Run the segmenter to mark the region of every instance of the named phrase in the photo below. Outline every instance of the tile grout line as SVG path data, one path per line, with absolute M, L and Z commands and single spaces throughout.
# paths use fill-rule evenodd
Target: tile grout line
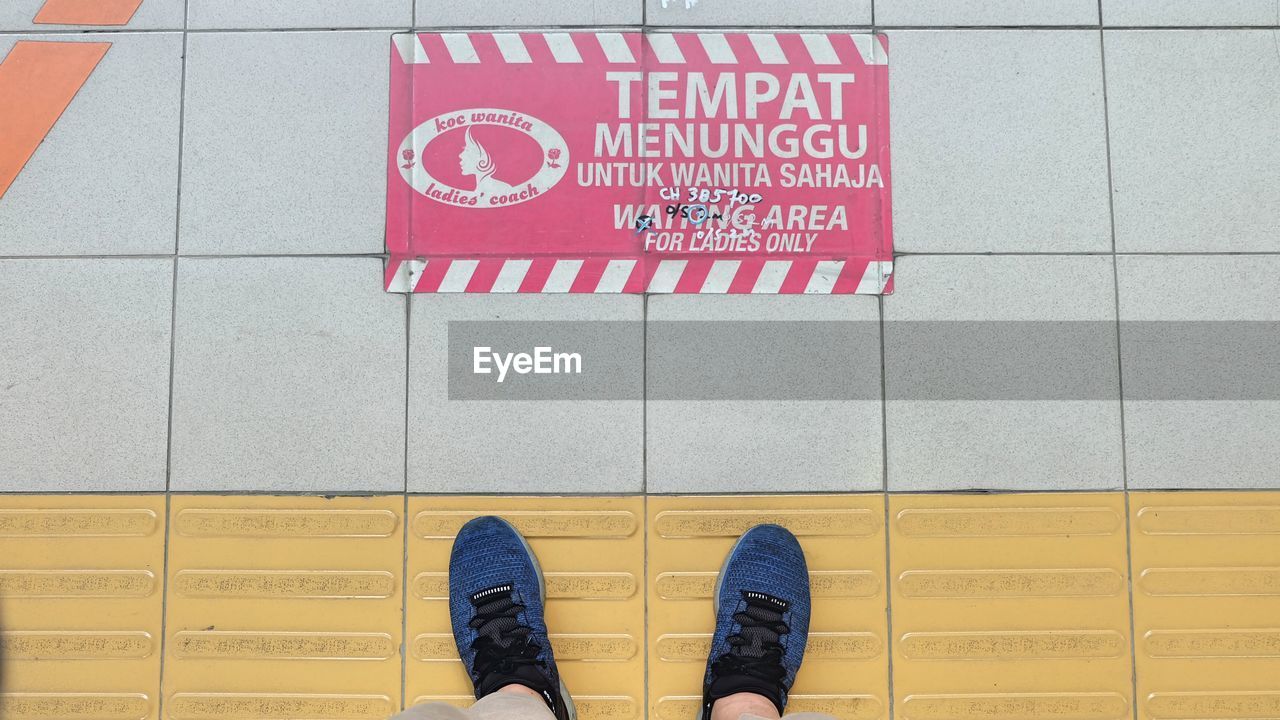
M 409 640 L 407 632 L 407 619 L 409 600 L 408 588 L 409 584 L 408 572 L 409 568 L 408 558 L 409 550 L 409 497 L 407 493 L 403 495 L 403 511 L 402 528 L 403 542 L 401 584 L 402 588 L 401 629 L 401 641 L 400 645 L 401 663 L 400 692 L 400 705 L 401 711 L 407 709 L 407 677 L 408 651 Z
M 880 325 L 881 403 L 882 438 L 882 470 L 883 530 L 885 534 L 885 610 L 886 626 L 885 649 L 887 680 L 886 719 L 893 720 L 896 711 L 893 660 L 894 639 L 892 609 L 892 591 L 890 529 L 891 522 L 890 507 L 887 430 L 887 370 L 884 329 L 885 325 L 884 295 L 877 296 Z
M 889 483 L 887 423 L 887 368 L 885 342 L 885 321 L 884 296 L 880 294 L 877 298 L 879 318 L 879 357 L 881 368 L 881 397 L 882 449 L 882 492 L 887 499 L 889 492 Z
M 649 591 L 649 543 L 650 539 L 649 530 L 649 498 L 646 494 L 641 496 L 643 537 L 642 552 L 642 560 L 641 595 L 643 602 L 643 618 L 642 641 L 645 649 L 643 655 L 643 685 L 641 691 L 640 705 L 643 709 L 642 717 L 650 718 L 650 612 Z
M 1117 385 L 1119 406 L 1120 438 L 1122 481 L 1122 489 L 1127 493 L 1129 488 L 1128 481 L 1126 420 L 1125 414 L 1119 279 L 1114 201 L 1114 183 L 1113 179 L 1105 46 L 1105 31 L 1102 24 L 1102 0 L 1098 0 L 1099 14 L 1099 42 L 1103 99 L 1105 143 L 1107 161 L 1108 201 L 1111 241 L 1111 253 L 1113 276 L 1113 292 L 1116 352 Z
M 174 240 L 171 273 L 170 361 L 168 391 L 168 412 L 166 433 L 165 488 L 165 524 L 161 576 L 161 621 L 158 653 L 159 659 L 158 691 L 156 700 L 157 718 L 164 719 L 165 688 L 164 684 L 167 637 L 169 559 L 172 515 L 172 499 L 171 490 L 173 463 L 174 396 L 176 369 L 176 326 L 181 219 L 182 181 L 185 121 L 185 104 L 188 52 L 188 37 L 187 30 L 190 0 L 184 0 L 184 14 L 182 36 L 181 74 L 179 92 L 179 118 L 175 198 Z
M 376 498 L 397 497 L 407 494 L 399 491 L 351 491 L 330 488 L 310 490 L 237 489 L 165 492 L 160 490 L 68 491 L 44 490 L 18 491 L 0 491 L 0 497 L 63 497 L 160 496 L 171 495 L 175 497 L 310 497 L 333 496 L 347 498 Z M 752 491 L 737 493 L 723 490 L 706 492 L 680 491 L 641 493 L 633 491 L 625 492 L 522 491 L 516 496 L 534 498 L 615 498 L 654 497 L 690 497 L 694 498 L 734 496 L 763 498 L 824 496 L 861 497 L 886 494 L 881 490 L 843 491 L 823 490 Z M 1121 494 L 1127 491 L 1117 488 L 1088 488 L 1020 489 L 987 489 L 911 490 L 889 491 L 888 496 L 943 496 L 976 497 L 984 496 Z M 1280 494 L 1280 489 L 1259 487 L 1159 487 L 1134 489 L 1143 493 L 1231 494 L 1269 493 Z M 409 498 L 512 497 L 511 492 L 407 492 Z
M 1132 530 L 1127 459 L 1127 442 L 1124 392 L 1120 298 L 1114 194 L 1114 187 L 1106 55 L 1106 34 L 1103 1 L 1098 0 L 1099 25 L 1098 30 L 1103 98 L 1104 126 L 1107 166 L 1108 194 L 1113 280 L 1113 297 L 1115 312 L 1115 329 L 1117 384 L 1119 412 L 1123 506 L 1125 515 L 1126 586 L 1128 606 L 1130 661 L 1131 715 L 1134 720 L 1138 720 L 1139 697 L 1137 687 L 1137 663 L 1136 622 L 1134 614 L 1134 604 L 1132 546 Z
M 406 709 L 407 695 L 407 672 L 409 639 L 407 633 L 407 618 L 409 601 L 408 590 L 409 518 L 408 470 L 409 456 L 409 394 L 410 390 L 409 367 L 411 359 L 412 297 L 407 295 L 404 299 L 405 307 L 405 367 L 403 472 L 404 488 L 402 503 L 403 511 L 402 522 L 403 544 L 401 583 L 402 587 L 401 636 L 400 650 L 401 658 L 400 703 L 401 710 Z
M 886 628 L 885 649 L 887 678 L 888 680 L 887 689 L 888 694 L 886 718 L 893 720 L 896 712 L 894 666 L 894 638 L 892 607 L 892 591 L 893 585 L 891 554 L 891 514 L 890 499 L 887 493 L 884 497 L 883 529 L 885 536 L 885 606 Z
M 645 538 L 645 581 L 647 584 L 648 542 L 647 528 L 648 496 L 648 405 L 649 396 L 648 387 L 648 335 L 650 295 L 646 292 L 641 294 L 642 302 L 642 387 L 641 404 L 642 416 L 641 439 L 642 450 L 641 459 L 641 493 L 645 498 L 644 504 L 646 533 Z M 641 16 L 639 31 L 643 37 L 650 31 L 648 23 L 648 0 L 634 0 L 640 4 Z M 648 659 L 646 651 L 644 701 L 645 717 L 648 717 Z M 648 66 L 649 43 L 641 42 L 640 59 L 642 68 Z M 645 621 L 646 645 L 648 629 L 648 605 L 646 592 L 645 613 Z M 642 92 L 647 101 L 647 86 L 643 86 Z
M 161 604 L 159 650 L 158 648 L 159 666 L 158 689 L 156 701 L 157 719 L 164 720 L 163 707 L 165 693 L 164 682 L 165 660 L 165 652 L 167 628 L 168 576 L 172 496 L 166 492 L 164 496 L 164 532 L 161 575 Z
M 194 253 L 153 253 L 30 255 L 0 255 L 0 261 L 116 260 L 161 259 L 179 258 L 191 260 L 332 259 L 388 259 L 385 252 L 375 253 L 268 253 L 252 254 L 238 253 L 216 254 Z M 1078 251 L 974 251 L 970 252 L 908 251 L 895 249 L 894 258 L 913 257 L 1102 257 L 1114 255 L 1119 257 L 1280 257 L 1280 251 Z M 580 295 L 589 293 L 546 293 L 550 295 Z M 870 295 L 857 295 L 842 292 L 841 296 L 870 297 Z M 623 296 L 646 294 L 638 292 L 618 293 Z M 483 295 L 492 293 L 451 293 L 458 294 Z M 542 293 L 516 293 L 520 295 L 536 295 Z M 698 293 L 672 293 L 678 296 Z
M 748 31 L 837 32 L 847 30 L 868 30 L 868 24 L 821 24 L 783 25 L 778 23 L 753 25 L 705 24 L 653 25 L 646 23 L 564 24 L 538 24 L 434 25 L 418 28 L 415 18 L 415 29 L 425 32 L 452 32 L 477 33 L 509 31 L 570 31 L 593 32 L 599 30 L 624 30 L 635 31 L 646 28 L 659 32 L 681 32 L 691 28 L 731 32 Z M 193 34 L 249 34 L 398 32 L 404 30 L 402 26 L 196 28 L 184 31 L 179 28 L 152 28 L 118 29 L 101 25 L 88 30 L 27 28 L 0 30 L 0 37 L 23 35 L 71 35 L 175 34 L 182 32 Z M 999 25 L 945 25 L 889 24 L 875 26 L 883 30 L 933 31 L 1022 31 L 1045 32 L 1072 30 L 1096 30 L 1099 24 Z M 1224 24 L 1220 25 L 1123 25 L 1103 26 L 1107 31 L 1134 32 L 1274 31 L 1280 28 L 1278 24 Z
M 1130 508 L 1131 498 L 1127 488 L 1123 493 L 1125 520 L 1126 573 L 1127 579 L 1126 586 L 1128 598 L 1128 614 L 1130 635 L 1131 669 L 1131 712 L 1134 720 L 1138 720 L 1138 710 L 1140 701 L 1137 688 L 1137 670 L 1136 659 L 1137 655 L 1136 630 L 1136 622 L 1134 610 L 1134 574 L 1132 528 Z
M 641 494 L 647 496 L 648 462 L 648 443 L 647 439 L 648 419 L 647 415 L 648 405 L 648 350 L 647 345 L 649 317 L 649 294 L 642 294 L 642 321 L 641 325 L 642 337 L 642 389 L 641 404 L 642 416 L 641 439 L 641 477 L 642 481 Z
M 642 389 L 641 404 L 642 416 L 641 439 L 641 473 L 642 479 L 641 496 L 642 524 L 643 530 L 641 592 L 643 611 L 642 641 L 644 646 L 643 661 L 643 681 L 639 702 L 644 718 L 651 717 L 650 698 L 650 610 L 649 581 L 650 539 L 649 532 L 648 457 L 648 352 L 649 294 L 642 293 Z M 648 31 L 647 0 L 635 0 L 640 3 L 641 15 L 640 31 L 642 35 Z M 647 47 L 647 43 L 642 43 L 642 64 Z

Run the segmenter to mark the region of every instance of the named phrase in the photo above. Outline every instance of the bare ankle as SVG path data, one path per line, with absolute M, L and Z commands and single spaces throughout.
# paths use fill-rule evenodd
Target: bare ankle
M 744 692 L 726 696 L 715 701 L 712 707 L 711 720 L 739 720 L 743 715 L 751 714 L 767 720 L 777 720 L 781 717 L 772 701 L 761 695 Z

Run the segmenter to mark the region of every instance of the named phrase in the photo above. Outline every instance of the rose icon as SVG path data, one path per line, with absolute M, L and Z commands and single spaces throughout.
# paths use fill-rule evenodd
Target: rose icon
M 414 165 L 415 153 L 412 149 L 405 149 L 402 153 L 402 159 L 406 162 L 401 167 L 404 169 L 412 169 Z
M 550 168 L 558 168 L 561 166 L 556 162 L 561 156 L 561 150 L 557 148 L 554 148 L 547 151 L 547 163 Z

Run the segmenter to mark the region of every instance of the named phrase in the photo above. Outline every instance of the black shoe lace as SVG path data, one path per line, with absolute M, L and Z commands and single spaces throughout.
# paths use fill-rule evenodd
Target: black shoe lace
M 513 600 L 511 586 L 501 586 L 479 593 L 471 599 L 476 612 L 469 624 L 480 636 L 470 644 L 476 654 L 473 666 L 473 673 L 477 682 L 495 672 L 505 676 L 513 675 L 518 667 L 529 665 L 545 666 L 545 661 L 537 659 L 542 646 L 530 641 L 531 628 L 521 623 L 518 618 L 525 606 Z
M 740 626 L 740 631 L 727 637 L 731 650 L 719 658 L 711 668 L 716 676 L 744 675 L 781 686 L 786 676 L 786 670 L 781 660 L 786 650 L 779 641 L 781 636 L 790 632 L 789 626 L 782 619 L 787 607 L 776 599 L 751 592 L 743 592 L 745 607 L 734 614 L 734 619 Z

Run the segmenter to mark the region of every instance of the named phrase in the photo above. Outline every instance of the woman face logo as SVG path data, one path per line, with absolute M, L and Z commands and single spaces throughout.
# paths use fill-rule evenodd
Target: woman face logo
M 496 171 L 496 165 L 486 149 L 474 139 L 470 127 L 466 130 L 464 147 L 459 156 L 460 171 L 464 175 L 476 176 L 478 180 L 493 175 Z
M 498 108 L 466 108 L 430 118 L 418 125 L 404 137 L 399 150 L 405 162 L 397 164 L 405 182 L 420 194 L 440 203 L 471 209 L 495 209 L 507 207 L 538 198 L 558 184 L 567 172 L 569 153 L 563 137 L 551 126 L 534 117 Z M 448 179 L 454 172 L 449 158 L 457 158 L 457 179 Z M 459 135 L 449 131 L 465 126 L 459 149 Z M 497 149 L 496 156 L 482 141 Z M 516 188 L 507 181 L 518 180 Z M 533 142 L 519 138 L 517 132 Z

